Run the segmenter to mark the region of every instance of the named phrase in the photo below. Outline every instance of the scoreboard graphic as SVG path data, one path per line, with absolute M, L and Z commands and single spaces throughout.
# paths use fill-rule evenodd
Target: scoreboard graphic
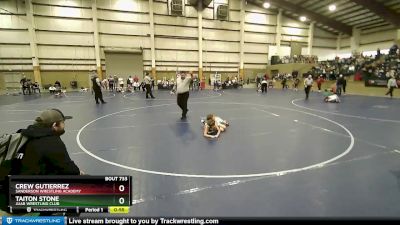
M 132 181 L 131 176 L 44 176 L 9 176 L 9 211 L 13 213 L 18 212 L 55 212 L 96 213 L 126 213 L 131 205 L 132 201 Z

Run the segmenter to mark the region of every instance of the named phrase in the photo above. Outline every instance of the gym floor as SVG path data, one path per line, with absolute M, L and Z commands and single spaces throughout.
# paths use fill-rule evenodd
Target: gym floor
M 167 91 L 155 91 L 156 100 L 146 100 L 142 92 L 124 95 L 104 92 L 106 105 L 96 105 L 91 93 L 67 93 L 66 97 L 56 98 L 47 94 L 27 96 L 0 96 L 0 133 L 9 133 L 28 126 L 43 108 L 58 108 L 75 118 L 66 123 L 66 133 L 61 137 L 66 144 L 71 157 L 82 170 L 91 175 L 131 175 L 133 179 L 133 205 L 130 212 L 131 216 L 241 217 L 399 217 L 400 213 L 400 100 L 387 98 L 350 95 L 342 96 L 340 104 L 324 103 L 321 93 L 313 92 L 308 101 L 304 101 L 304 91 L 280 90 L 271 90 L 266 94 L 257 93 L 253 88 L 216 92 L 208 90 L 190 93 L 188 118 L 185 122 L 180 120 L 180 110 L 176 103 L 176 98 Z M 209 140 L 203 137 L 200 119 L 211 112 L 231 122 L 228 128 L 217 140 Z

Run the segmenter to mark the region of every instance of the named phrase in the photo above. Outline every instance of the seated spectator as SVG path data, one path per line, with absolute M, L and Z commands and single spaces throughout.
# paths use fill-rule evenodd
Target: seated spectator
M 32 86 L 33 93 L 36 93 L 37 90 L 39 94 L 40 92 L 40 87 L 38 83 L 36 81 Z
M 88 92 L 88 88 L 81 87 L 80 90 L 80 92 Z
M 140 85 L 138 81 L 134 81 L 133 84 L 134 91 L 136 91 L 137 88 L 139 91 Z
M 63 88 L 57 88 L 56 86 L 55 97 L 66 97 L 66 88 L 62 89 Z
M 51 87 L 50 85 L 49 89 L 48 87 L 50 94 L 54 94 L 56 90 L 56 87 L 52 85 Z
M 397 44 L 395 44 L 390 48 L 389 53 L 389 55 L 396 55 L 397 53 L 398 48 Z
M 262 81 L 260 87 L 261 85 L 261 92 L 264 93 L 264 92 L 267 93 L 268 83 L 268 81 L 264 78 Z M 259 89 L 258 91 L 260 91 Z
M 62 92 L 61 86 L 55 85 L 53 85 L 49 87 L 49 91 L 51 94 L 55 94 L 56 97 L 60 96 L 60 95 Z

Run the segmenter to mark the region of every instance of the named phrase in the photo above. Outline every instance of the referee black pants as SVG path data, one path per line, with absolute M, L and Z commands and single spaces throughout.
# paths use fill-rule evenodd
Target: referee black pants
M 146 98 L 150 98 L 148 96 L 149 94 L 151 98 L 155 98 L 152 93 L 151 86 L 150 84 L 147 84 L 145 85 L 146 89 Z
M 393 93 L 394 87 L 389 87 L 389 88 L 388 92 L 384 95 L 391 95 L 389 96 L 393 97 Z
M 188 110 L 187 108 L 187 104 L 189 96 L 189 92 L 183 92 L 185 93 L 181 93 L 177 94 L 177 102 L 178 106 L 182 109 L 182 117 L 185 118 Z
M 311 89 L 311 86 L 309 86 L 305 87 L 306 100 L 307 99 L 309 98 L 309 94 Z
M 101 90 L 93 89 L 95 96 L 96 105 L 97 104 L 99 104 L 99 100 L 103 103 L 105 103 L 104 99 L 103 101 L 103 96 Z
M 261 86 L 262 93 L 265 93 L 263 92 L 267 93 L 267 83 L 262 83 Z

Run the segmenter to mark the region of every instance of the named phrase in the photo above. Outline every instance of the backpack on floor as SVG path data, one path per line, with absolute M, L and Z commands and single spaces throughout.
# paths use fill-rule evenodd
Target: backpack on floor
M 20 133 L 15 133 L 11 134 L 5 134 L 2 136 L 0 136 L 0 190 L 2 184 L 5 180 L 9 174 L 12 168 L 11 167 L 12 160 L 17 157 L 23 157 L 18 155 L 19 150 L 27 143 L 28 139 L 28 138 L 24 136 Z
M 12 169 L 12 163 L 13 159 L 17 157 L 22 159 L 23 155 L 18 155 L 18 153 L 21 149 L 27 142 L 28 138 L 17 132 L 13 134 L 5 134 L 0 137 L 0 210 L 6 210 L 7 204 L 7 195 L 8 191 L 7 178 L 10 173 Z

